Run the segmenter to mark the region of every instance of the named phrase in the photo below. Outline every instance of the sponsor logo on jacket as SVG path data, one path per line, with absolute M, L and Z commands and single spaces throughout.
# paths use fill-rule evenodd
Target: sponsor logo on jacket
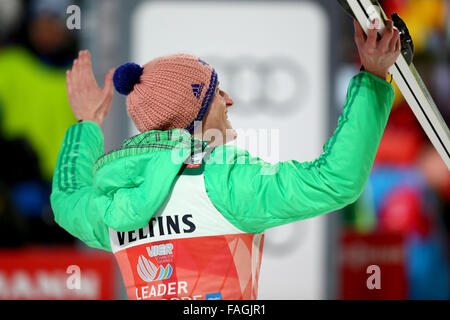
M 164 268 L 162 265 L 156 266 L 151 260 L 147 259 L 144 255 L 140 255 L 138 261 L 137 267 L 137 271 L 141 279 L 147 282 L 150 282 L 160 280 L 165 280 L 170 278 L 173 270 L 172 266 L 168 263 Z
M 137 241 L 145 239 L 150 239 L 159 236 L 178 234 L 192 233 L 196 230 L 196 226 L 192 220 L 192 214 L 186 214 L 181 216 L 175 215 L 160 216 L 151 218 L 147 226 L 130 232 L 117 232 L 117 238 L 120 246 L 124 246 Z

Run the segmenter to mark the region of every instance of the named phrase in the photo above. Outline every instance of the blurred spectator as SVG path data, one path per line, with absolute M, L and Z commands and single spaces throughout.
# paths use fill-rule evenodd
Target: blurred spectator
M 346 227 L 364 233 L 382 234 L 387 232 L 400 235 L 404 238 L 404 247 L 406 255 L 405 265 L 408 279 L 408 299 L 450 299 L 449 233 L 450 172 L 434 148 L 398 89 L 396 87 L 396 99 L 376 157 L 375 164 L 366 188 L 361 197 L 353 204 L 344 209 L 344 222 Z M 383 0 L 382 4 L 387 14 L 397 11 L 407 24 L 415 45 L 415 55 L 414 62 L 435 101 L 447 124 L 450 114 L 449 90 L 450 86 L 449 44 L 446 40 L 446 23 L 449 13 L 448 2 L 440 0 Z
M 21 1 L 13 0 L 0 0 L 0 48 L 5 41 L 6 41 L 7 37 L 15 31 L 19 27 L 23 10 L 23 4 Z
M 63 241 L 73 242 L 72 238 L 54 223 L 49 201 L 51 179 L 60 146 L 67 128 L 76 122 L 68 103 L 65 85 L 65 70 L 69 67 L 77 52 L 77 42 L 75 36 L 65 27 L 66 9 L 71 2 L 63 0 L 33 0 L 27 2 L 23 39 L 22 43 L 10 43 L 0 48 L 0 142 L 2 150 L 7 157 L 2 157 L 0 177 L 0 245 L 17 245 L 21 243 L 57 243 Z M 0 5 L 6 9 L 5 2 L 11 6 L 10 1 L 0 0 Z M 10 237 L 14 230 L 19 230 L 15 237 Z M 23 235 L 22 239 L 18 239 L 18 235 Z
M 76 53 L 76 42 L 66 29 L 64 20 L 65 10 L 64 1 L 44 0 L 35 0 L 30 3 L 30 9 L 27 27 L 27 46 L 19 45 L 11 45 L 0 50 L 0 104 L 2 127 L 2 135 L 9 138 L 22 137 L 28 140 L 33 148 L 37 153 L 40 167 L 45 178 L 50 181 L 56 162 L 57 156 L 65 131 L 75 120 L 68 104 L 65 86 L 65 68 L 69 66 Z

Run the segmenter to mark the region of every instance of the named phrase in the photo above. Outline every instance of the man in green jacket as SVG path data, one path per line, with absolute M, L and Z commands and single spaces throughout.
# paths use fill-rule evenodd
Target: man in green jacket
M 300 163 L 294 160 L 270 164 L 237 147 L 224 144 L 236 136 L 225 114 L 234 101 L 218 87 L 217 74 L 209 64 L 193 56 L 183 54 L 160 57 L 143 66 L 128 63 L 108 73 L 103 91 L 98 87 L 93 75 L 89 53 L 83 50 L 67 75 L 67 86 L 70 105 L 80 123 L 71 126 L 66 133 L 55 170 L 51 200 L 56 222 L 73 235 L 90 246 L 113 252 L 118 261 L 129 299 L 256 299 L 264 230 L 270 228 L 337 210 L 355 201 L 364 189 L 394 100 L 394 89 L 386 80 L 388 70 L 400 53 L 400 41 L 398 32 L 389 20 L 383 37 L 377 40 L 377 30 L 371 29 L 366 38 L 361 28 L 355 22 L 355 39 L 364 69 L 351 80 L 344 107 L 334 134 L 324 145 L 324 152 L 314 161 Z M 120 148 L 103 155 L 103 138 L 100 126 L 111 105 L 113 84 L 118 92 L 127 95 L 128 114 L 142 133 L 125 141 Z

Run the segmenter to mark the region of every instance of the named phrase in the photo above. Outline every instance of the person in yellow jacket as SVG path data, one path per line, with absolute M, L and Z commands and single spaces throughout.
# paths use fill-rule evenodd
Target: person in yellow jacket
M 67 127 L 75 123 L 76 119 L 70 111 L 65 84 L 65 69 L 77 53 L 74 49 L 76 42 L 65 26 L 65 7 L 66 0 L 57 2 L 52 1 L 32 0 L 30 4 L 30 18 L 27 22 L 25 45 L 14 44 L 0 48 L 0 134 L 6 139 L 25 138 L 37 154 L 42 177 L 47 181 L 51 180 L 56 163 L 56 158 Z

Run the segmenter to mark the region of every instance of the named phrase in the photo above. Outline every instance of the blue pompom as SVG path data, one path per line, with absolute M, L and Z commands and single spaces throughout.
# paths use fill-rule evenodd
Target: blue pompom
M 113 82 L 115 87 L 118 92 L 124 95 L 128 95 L 132 91 L 134 87 L 139 81 L 144 69 L 137 64 L 133 63 L 125 63 L 116 69 L 113 76 Z

